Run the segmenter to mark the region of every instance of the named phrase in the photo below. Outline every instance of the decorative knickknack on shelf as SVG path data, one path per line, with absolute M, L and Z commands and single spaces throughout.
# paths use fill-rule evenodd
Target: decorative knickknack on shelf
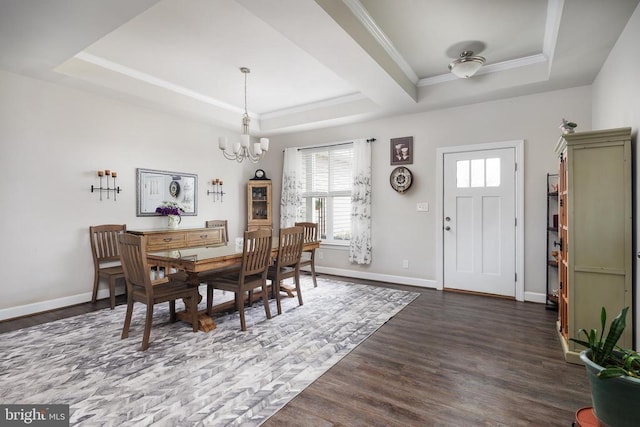
M 170 201 L 164 201 L 161 205 L 156 208 L 156 212 L 163 216 L 168 216 L 168 228 L 172 229 L 176 229 L 181 221 L 181 214 L 184 213 L 184 209 L 179 203 Z
M 181 216 L 179 215 L 168 215 L 168 228 L 171 229 L 177 229 L 181 221 Z

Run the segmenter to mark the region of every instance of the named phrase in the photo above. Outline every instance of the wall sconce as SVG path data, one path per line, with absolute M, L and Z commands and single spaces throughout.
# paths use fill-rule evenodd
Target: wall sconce
M 207 195 L 212 194 L 213 194 L 213 201 L 220 200 L 218 201 L 223 202 L 223 197 L 225 193 L 222 188 L 223 184 L 223 181 L 217 178 L 213 180 L 212 179 L 211 183 L 213 186 L 213 190 L 207 190 Z
M 106 198 L 109 199 L 110 197 L 110 193 L 112 190 L 114 195 L 113 200 L 116 201 L 116 195 L 122 191 L 119 186 L 116 186 L 116 182 L 117 172 L 108 170 L 100 170 L 96 172 L 100 181 L 99 187 L 94 187 L 94 185 L 91 186 L 91 192 L 99 191 L 100 195 L 100 199 L 102 202 L 102 194 L 104 190 L 106 193 Z M 109 183 L 109 177 L 113 178 L 113 188 L 110 188 Z M 106 187 L 103 187 L 102 179 L 106 177 Z

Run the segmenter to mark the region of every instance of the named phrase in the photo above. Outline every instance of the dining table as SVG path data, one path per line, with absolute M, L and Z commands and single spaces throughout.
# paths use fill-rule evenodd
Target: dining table
M 177 248 L 161 251 L 147 252 L 147 258 L 150 265 L 164 267 L 169 271 L 173 269 L 186 272 L 187 282 L 193 286 L 200 287 L 202 275 L 217 272 L 221 272 L 241 266 L 243 251 L 242 245 L 231 244 L 227 243 L 223 245 Z M 200 310 L 198 316 L 199 330 L 206 332 L 216 329 L 216 324 L 210 315 L 204 310 Z M 228 311 L 234 308 L 234 301 L 227 301 L 213 306 L 214 312 Z M 309 241 L 304 243 L 303 250 L 311 250 L 319 247 L 321 241 Z M 187 322 L 191 321 L 190 313 L 186 310 L 175 314 L 179 319 Z M 278 248 L 278 238 L 274 236 L 272 246 L 272 260 L 277 256 Z M 291 290 L 284 288 L 282 289 L 290 294 Z M 199 301 L 203 300 L 201 295 Z

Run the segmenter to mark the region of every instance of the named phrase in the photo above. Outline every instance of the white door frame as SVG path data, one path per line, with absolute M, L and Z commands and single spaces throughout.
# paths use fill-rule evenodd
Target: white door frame
M 516 258 L 515 262 L 516 276 L 516 290 L 515 295 L 517 301 L 524 301 L 524 140 L 519 140 L 510 141 L 437 148 L 436 177 L 436 288 L 443 291 L 444 265 L 443 212 L 444 182 L 444 158 L 445 154 L 461 152 L 478 151 L 507 148 L 515 149 L 514 158 L 516 163 L 515 202 L 515 213 L 517 224 L 515 235 Z

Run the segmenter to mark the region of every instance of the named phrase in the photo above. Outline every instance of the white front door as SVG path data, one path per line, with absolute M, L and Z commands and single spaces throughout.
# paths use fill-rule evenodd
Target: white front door
M 515 265 L 516 261 L 515 228 L 515 150 L 511 148 L 449 153 L 444 154 L 443 226 L 444 264 L 443 286 L 446 288 L 516 297 Z

